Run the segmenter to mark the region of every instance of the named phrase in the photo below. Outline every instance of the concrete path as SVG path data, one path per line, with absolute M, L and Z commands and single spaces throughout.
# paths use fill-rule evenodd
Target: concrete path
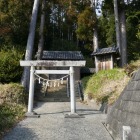
M 39 101 L 38 106 L 34 111 L 40 114 L 40 118 L 27 118 L 19 123 L 16 127 L 11 130 L 4 138 L 4 140 L 112 140 L 112 139 L 107 131 L 104 127 L 102 123 L 104 120 L 105 122 L 106 115 L 101 113 L 100 111 L 95 110 L 92 108 L 79 102 L 77 104 L 77 113 L 82 115 L 85 117 L 83 118 L 64 118 L 64 114 L 65 114 L 69 113 L 70 109 L 70 103 L 68 102 L 40 102 Z

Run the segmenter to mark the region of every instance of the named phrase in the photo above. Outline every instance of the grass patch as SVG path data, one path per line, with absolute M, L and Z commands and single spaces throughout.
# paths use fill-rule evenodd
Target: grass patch
M 12 127 L 19 121 L 23 118 L 26 111 L 25 98 L 25 94 L 24 89 L 21 85 L 13 83 L 11 84 L 0 84 L 0 116 L 0 137 L 2 137 L 2 135 Z
M 132 61 L 130 64 L 125 67 L 125 71 L 127 74 L 127 75 L 131 77 L 135 71 L 136 72 L 140 67 L 140 59 L 136 61 Z
M 129 78 L 126 74 L 123 69 L 113 69 L 111 70 L 106 70 L 100 71 L 97 73 L 91 76 L 83 78 L 82 80 L 84 89 L 84 93 L 88 96 L 89 99 L 95 99 L 99 104 L 99 102 L 103 103 L 104 102 L 108 102 L 109 104 L 113 104 L 114 102 L 120 94 L 124 88 L 125 86 L 128 82 Z
M 1 105 L 0 106 L 0 111 L 1 109 L 0 114 L 0 123 L 1 121 L 0 126 L 0 136 L 1 136 L 7 131 L 15 125 L 18 121 L 22 119 L 25 113 L 25 109 L 26 110 L 24 105 L 15 104 L 5 103 Z

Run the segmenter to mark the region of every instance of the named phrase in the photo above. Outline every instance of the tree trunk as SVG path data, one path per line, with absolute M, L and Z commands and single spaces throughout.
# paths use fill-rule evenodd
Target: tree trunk
M 40 37 L 38 45 L 37 59 L 38 60 L 40 60 L 42 56 L 43 49 L 44 45 L 44 32 L 45 18 L 45 8 L 46 0 L 43 0 L 42 3 L 42 10 L 41 19 L 40 26 L 39 37 Z
M 95 18 L 96 22 L 95 24 L 96 24 L 94 28 L 93 29 L 93 33 L 94 31 L 93 36 L 93 51 L 95 51 L 99 48 L 98 45 L 98 37 L 97 24 L 97 18 L 95 15 L 96 20 Z M 96 1 L 95 0 L 91 0 L 91 7 L 93 8 L 93 12 L 95 13 L 96 16 Z
M 116 39 L 117 47 L 119 48 L 119 52 L 121 55 L 121 51 L 120 40 L 120 31 L 119 22 L 118 9 L 118 5 L 117 0 L 114 0 L 114 9 L 115 19 L 116 33 Z
M 95 26 L 94 31 L 93 40 L 94 48 L 93 46 L 94 53 L 98 48 L 98 37 L 97 26 Z
M 121 38 L 121 66 L 124 67 L 127 63 L 127 47 L 126 32 L 126 26 L 125 13 L 125 9 L 123 8 L 120 13 L 120 24 Z
M 25 60 L 30 60 L 32 59 L 32 55 L 34 43 L 35 34 L 35 30 L 37 17 L 39 4 L 39 0 L 34 0 L 34 4 L 33 7 L 31 20 L 30 25 L 28 38 L 27 43 L 25 58 Z M 24 67 L 24 71 L 22 76 L 21 83 L 25 88 L 27 90 L 29 87 L 29 76 L 30 70 L 29 72 L 29 67 Z

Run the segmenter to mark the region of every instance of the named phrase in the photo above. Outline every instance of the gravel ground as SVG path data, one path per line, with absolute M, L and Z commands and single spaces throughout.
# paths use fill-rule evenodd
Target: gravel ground
M 65 118 L 64 115 L 70 112 L 70 103 L 68 102 L 38 102 L 38 107 L 33 110 L 39 114 L 40 114 L 40 118 L 27 118 L 16 125 L 3 139 L 4 140 L 112 140 L 111 136 L 109 134 L 103 125 L 102 122 L 104 122 L 106 118 L 106 115 L 101 113 L 100 111 L 95 110 L 92 108 L 79 102 L 77 102 L 77 113 L 85 117 L 83 118 Z

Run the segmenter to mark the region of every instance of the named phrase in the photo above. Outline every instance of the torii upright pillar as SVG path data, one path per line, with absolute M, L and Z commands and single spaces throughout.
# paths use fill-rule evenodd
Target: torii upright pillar
M 27 111 L 26 116 L 34 116 L 38 117 L 40 116 L 36 114 L 38 113 L 33 112 L 33 108 L 34 98 L 34 70 L 35 72 L 34 66 L 31 66 L 30 71 L 30 81 L 29 92 L 28 105 L 28 113 Z
M 74 67 L 71 66 L 70 69 L 70 93 L 71 107 L 71 114 L 77 113 L 76 112 L 76 104 L 75 95 L 75 91 L 74 84 L 75 86 L 74 73 Z
M 71 108 L 71 112 L 69 114 L 65 114 L 65 118 L 80 118 L 84 116 L 80 116 L 80 115 L 76 113 L 76 105 L 75 90 L 75 86 L 74 71 L 74 66 L 70 66 L 70 98 Z

